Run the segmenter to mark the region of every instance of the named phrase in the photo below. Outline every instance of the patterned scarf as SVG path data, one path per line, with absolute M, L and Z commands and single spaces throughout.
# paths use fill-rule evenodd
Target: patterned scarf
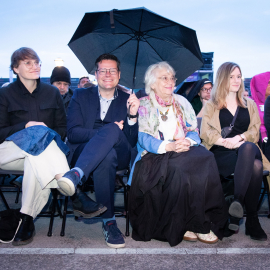
M 177 120 L 177 124 L 174 136 L 175 140 L 182 137 L 186 136 L 189 129 L 186 125 L 186 120 L 185 113 L 181 105 L 175 98 L 175 94 L 172 94 L 172 98 L 170 102 L 166 102 L 159 97 L 152 91 L 151 91 L 149 96 L 141 99 L 139 110 L 138 109 L 139 115 L 139 131 L 151 135 L 156 138 L 159 138 L 159 119 L 158 110 L 163 110 L 161 109 L 168 106 L 172 106 L 175 116 Z

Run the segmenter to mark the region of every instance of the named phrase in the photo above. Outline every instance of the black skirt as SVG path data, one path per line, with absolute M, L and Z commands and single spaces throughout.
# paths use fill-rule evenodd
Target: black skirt
M 171 246 L 175 246 L 181 242 L 186 231 L 191 231 L 197 233 L 209 233 L 210 229 L 222 240 L 223 234 L 223 229 L 228 217 L 227 210 L 222 190 L 217 167 L 213 154 L 201 146 L 197 147 L 192 147 L 189 151 L 181 153 L 169 152 L 165 154 L 156 154 L 148 153 L 141 160 L 136 163 L 129 198 L 129 205 L 130 221 L 133 229 L 132 234 L 133 239 L 139 241 L 149 241 L 153 239 L 164 241 L 168 241 Z

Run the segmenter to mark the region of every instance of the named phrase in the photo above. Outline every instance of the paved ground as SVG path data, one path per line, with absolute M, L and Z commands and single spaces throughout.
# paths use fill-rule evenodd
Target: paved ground
M 208 245 L 200 242 L 192 243 L 184 241 L 172 249 L 168 243 L 153 240 L 149 242 L 136 242 L 130 237 L 126 237 L 126 248 L 115 250 L 107 247 L 105 243 L 101 228 L 101 222 L 98 218 L 92 219 L 81 219 L 75 222 L 73 214 L 67 217 L 66 234 L 64 237 L 60 237 L 61 223 L 60 217 L 55 218 L 52 237 L 47 237 L 47 233 L 49 224 L 49 218 L 39 218 L 35 220 L 36 234 L 34 240 L 31 244 L 19 248 L 11 245 L 13 244 L 0 244 L 0 270 L 5 269 L 270 269 L 270 241 L 263 242 L 255 241 L 244 235 L 244 222 L 240 227 L 240 232 L 213 245 Z M 270 220 L 265 216 L 260 218 L 262 226 L 270 239 Z M 12 208 L 18 208 L 21 206 L 14 204 L 15 197 L 15 193 L 5 193 L 9 203 Z M 125 232 L 125 219 L 120 217 L 117 222 L 122 232 Z M 123 195 L 119 193 L 116 197 L 116 204 L 122 205 Z M 266 213 L 267 207 L 265 201 L 260 213 Z M 2 202 L 0 202 L 0 210 L 4 210 Z

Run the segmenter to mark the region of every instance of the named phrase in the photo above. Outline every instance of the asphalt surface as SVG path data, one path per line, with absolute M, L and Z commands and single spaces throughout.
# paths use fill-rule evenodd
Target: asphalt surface
M 49 218 L 42 217 L 35 220 L 36 234 L 32 243 L 28 245 L 19 247 L 15 247 L 11 244 L 0 244 L 0 270 L 5 269 L 270 269 L 270 241 L 261 242 L 252 240 L 244 234 L 244 220 L 240 227 L 239 232 L 231 237 L 212 245 L 205 244 L 200 242 L 193 243 L 184 241 L 174 248 L 170 247 L 168 243 L 155 240 L 148 242 L 138 242 L 133 240 L 130 236 L 126 238 L 126 248 L 116 250 L 107 247 L 101 228 L 101 222 L 100 218 L 75 220 L 72 214 L 67 217 L 66 233 L 64 237 L 60 236 L 62 221 L 58 216 L 54 219 L 53 234 L 50 238 L 47 235 L 49 224 Z M 261 216 L 260 221 L 270 240 L 270 221 L 266 215 L 268 209 L 266 199 L 260 211 Z M 8 202 L 12 208 L 20 208 L 20 204 L 14 204 L 16 193 L 5 193 Z M 125 218 L 119 217 L 117 220 L 118 225 L 123 234 L 125 231 Z M 116 205 L 122 206 L 123 201 L 123 194 L 116 194 Z M 0 211 L 4 209 L 3 203 L 0 201 Z M 71 204 L 68 205 L 72 209 Z

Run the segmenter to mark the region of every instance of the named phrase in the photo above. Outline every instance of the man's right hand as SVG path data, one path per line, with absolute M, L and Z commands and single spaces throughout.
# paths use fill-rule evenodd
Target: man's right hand
M 29 121 L 25 126 L 25 128 L 32 127 L 30 126 L 42 125 L 47 127 L 48 126 L 44 123 L 43 122 Z
M 204 99 L 202 99 L 202 106 L 204 107 L 208 100 Z

